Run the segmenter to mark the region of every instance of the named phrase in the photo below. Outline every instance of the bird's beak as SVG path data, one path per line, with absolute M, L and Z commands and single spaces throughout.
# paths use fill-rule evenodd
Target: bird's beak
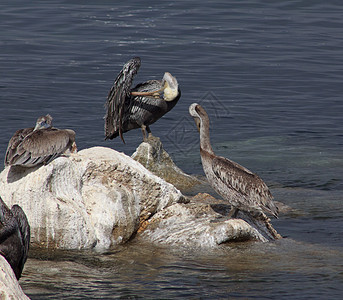
M 200 124 L 201 122 L 199 118 L 194 118 L 194 120 L 196 124 L 198 132 L 200 133 Z
M 163 92 L 166 87 L 167 87 L 167 83 L 166 81 L 162 84 L 162 88 L 154 91 L 148 92 L 131 92 L 131 95 L 134 96 L 154 96 L 158 95 L 162 92 Z

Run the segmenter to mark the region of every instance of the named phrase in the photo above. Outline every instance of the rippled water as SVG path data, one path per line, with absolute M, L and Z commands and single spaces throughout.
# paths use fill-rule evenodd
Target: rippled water
M 53 254 L 41 253 L 34 253 L 35 259 L 29 260 L 26 267 L 25 286 L 28 294 L 35 294 L 33 298 L 54 299 L 64 297 L 68 299 L 101 298 L 131 298 L 159 299 L 164 298 L 201 299 L 236 298 L 291 299 L 328 298 L 332 299 L 341 297 L 342 288 L 338 285 L 343 281 L 342 264 L 337 264 L 337 259 L 343 260 L 343 252 L 316 245 L 311 245 L 284 239 L 275 243 L 265 244 L 248 243 L 222 247 L 216 250 L 204 252 L 189 249 L 182 251 L 148 245 L 134 244 L 121 247 L 115 251 L 100 255 L 85 252 L 78 254 L 58 252 Z
M 180 83 L 182 96 L 176 107 L 151 127 L 153 134 L 160 137 L 166 149 L 186 172 L 202 174 L 196 129 L 188 113 L 188 106 L 194 102 L 202 103 L 210 115 L 212 143 L 217 154 L 229 157 L 256 172 L 268 183 L 276 199 L 295 209 L 273 221 L 274 227 L 288 239 L 267 245 L 253 244 L 232 246 L 195 255 L 192 250 L 174 249 L 172 253 L 167 249 L 133 243 L 106 254 L 89 252 L 48 253 L 32 252 L 21 281 L 24 290 L 32 299 L 61 298 L 110 298 L 114 297 L 173 298 L 255 297 L 260 298 L 336 298 L 342 293 L 342 233 L 343 223 L 342 188 L 343 171 L 342 148 L 343 143 L 342 58 L 343 48 L 342 17 L 343 9 L 339 1 L 300 0 L 296 1 L 201 1 L 145 2 L 136 1 L 117 3 L 106 1 L 7 1 L 0 2 L 1 37 L 0 42 L 0 111 L 0 151 L 2 159 L 9 139 L 17 128 L 31 127 L 39 115 L 51 113 L 56 127 L 76 130 L 78 149 L 97 145 L 108 146 L 131 155 L 142 139 L 140 129 L 125 134 L 127 144 L 123 145 L 119 140 L 103 141 L 103 119 L 106 96 L 117 73 L 125 61 L 134 56 L 140 56 L 143 64 L 136 78 L 138 82 L 150 79 L 160 79 L 165 71 L 172 73 Z

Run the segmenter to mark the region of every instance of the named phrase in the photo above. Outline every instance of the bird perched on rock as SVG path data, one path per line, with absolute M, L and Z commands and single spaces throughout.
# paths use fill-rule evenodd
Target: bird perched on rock
M 125 144 L 123 133 L 141 127 L 144 141 L 147 137 L 146 133 L 151 134 L 149 126 L 154 123 L 173 108 L 178 101 L 181 95 L 177 80 L 170 73 L 166 72 L 161 80 L 150 80 L 137 85 L 131 90 L 133 78 L 141 65 L 141 61 L 139 57 L 135 57 L 128 61 L 124 66 L 116 78 L 112 87 L 108 95 L 106 106 L 107 111 L 105 117 L 105 139 L 112 139 L 119 136 Z
M 75 131 L 68 129 L 59 129 L 52 127 L 52 118 L 49 114 L 39 117 L 34 128 L 18 129 L 9 142 L 5 156 L 5 160 L 4 162 L 5 166 L 14 166 L 33 167 L 43 163 L 43 164 L 47 164 L 60 155 L 76 151 L 75 136 Z
M 255 211 L 260 212 L 266 212 L 271 214 L 277 218 L 278 214 L 278 207 L 274 204 L 272 195 L 267 186 L 259 176 L 253 173 L 244 167 L 235 162 L 223 157 L 215 155 L 210 143 L 209 126 L 209 119 L 207 114 L 203 107 L 197 103 L 193 103 L 189 108 L 189 113 L 194 119 L 200 134 L 200 151 L 201 159 L 204 171 L 209 182 L 212 187 L 223 199 L 228 201 L 231 206 L 229 217 L 235 217 L 237 213 L 238 209 L 249 212 Z
M 30 227 L 26 216 L 24 212 L 19 205 L 13 205 L 11 209 L 9 209 L 0 196 L 0 254 L 5 257 L 5 258 L 11 266 L 18 280 L 21 276 L 22 271 L 27 258 L 29 248 L 30 240 Z

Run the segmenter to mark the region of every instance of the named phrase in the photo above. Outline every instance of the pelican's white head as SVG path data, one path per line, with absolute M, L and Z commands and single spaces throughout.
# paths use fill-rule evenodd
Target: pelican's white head
M 164 87 L 164 100 L 168 101 L 172 101 L 173 100 L 178 96 L 179 92 L 178 87 L 178 83 L 175 77 L 172 76 L 169 72 L 165 72 L 164 77 L 163 75 L 162 83 Z

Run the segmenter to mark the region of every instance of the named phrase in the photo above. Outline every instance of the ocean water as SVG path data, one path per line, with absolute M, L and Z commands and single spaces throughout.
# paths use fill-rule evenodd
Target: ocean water
M 343 205 L 342 201 L 343 179 L 343 100 L 343 60 L 343 7 L 338 0 L 258 1 L 136 1 L 118 2 L 110 1 L 41 1 L 3 0 L 0 4 L 0 112 L 0 164 L 1 168 L 8 141 L 17 129 L 33 126 L 38 116 L 49 113 L 54 117 L 54 126 L 76 130 L 78 149 L 100 146 L 106 146 L 131 155 L 142 140 L 141 130 L 125 133 L 125 146 L 119 139 L 104 141 L 103 125 L 104 107 L 109 89 L 123 64 L 134 56 L 140 56 L 143 62 L 134 82 L 161 78 L 166 70 L 178 79 L 183 94 L 176 107 L 151 127 L 152 133 L 161 138 L 164 146 L 176 163 L 188 173 L 203 175 L 199 152 L 198 134 L 188 111 L 188 106 L 194 102 L 202 104 L 210 116 L 212 145 L 216 153 L 236 161 L 257 173 L 265 180 L 277 200 L 291 206 L 293 210 L 272 221 L 275 228 L 286 238 L 276 243 L 227 245 L 216 250 L 197 252 L 191 249 L 171 249 L 133 242 L 105 253 L 85 252 L 46 252 L 32 251 L 20 283 L 26 293 L 33 299 L 187 298 L 192 299 L 232 298 L 283 299 L 338 299 L 343 291 Z

